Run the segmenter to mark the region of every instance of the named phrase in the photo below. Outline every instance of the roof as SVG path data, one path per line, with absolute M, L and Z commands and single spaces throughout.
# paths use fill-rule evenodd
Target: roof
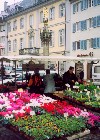
M 18 2 L 14 4 L 7 6 L 7 9 L 4 11 L 9 14 L 3 18 L 5 18 L 5 19 L 12 16 L 13 15 L 17 14 L 18 13 L 25 12 L 23 11 L 28 10 L 32 8 L 43 4 L 43 3 L 52 2 L 52 0 L 24 0 L 19 2 Z

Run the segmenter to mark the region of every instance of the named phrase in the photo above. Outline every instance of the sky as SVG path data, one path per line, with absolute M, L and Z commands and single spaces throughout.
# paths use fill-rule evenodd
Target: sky
M 3 12 L 4 8 L 4 3 L 5 1 L 8 2 L 8 5 L 14 4 L 15 1 L 15 3 L 23 0 L 0 0 L 0 14 L 2 10 Z

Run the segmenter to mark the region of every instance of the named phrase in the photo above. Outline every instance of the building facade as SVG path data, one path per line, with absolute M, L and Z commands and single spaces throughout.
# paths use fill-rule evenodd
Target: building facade
M 0 19 L 0 55 L 5 55 L 6 51 L 5 49 L 7 45 L 6 42 L 7 44 L 6 40 L 7 41 L 6 28 L 6 24 L 2 19 L 1 17 Z
M 5 12 L 12 11 L 5 17 L 6 21 L 7 31 L 7 47 L 6 45 L 7 51 L 7 55 L 16 55 L 23 54 L 23 55 L 28 53 L 32 55 L 43 55 L 43 47 L 41 43 L 40 35 L 40 31 L 42 31 L 44 26 L 43 20 L 44 16 L 44 7 L 46 7 L 48 11 L 48 28 L 52 35 L 52 38 L 49 45 L 49 55 L 64 55 L 65 51 L 67 51 L 65 45 L 66 44 L 65 41 L 65 9 L 66 3 L 65 5 L 65 0 L 41 0 L 33 1 L 29 0 L 27 5 L 27 1 L 25 0 L 24 0 L 20 3 L 19 3 L 12 5 L 8 11 L 8 7 L 6 2 L 5 4 Z M 11 10 L 11 7 L 12 7 L 13 10 Z
M 50 51 L 50 55 L 53 55 L 53 53 L 61 54 L 62 55 L 65 49 L 65 1 L 61 0 L 55 1 L 50 0 L 52 1 L 47 1 L 41 4 L 41 3 L 34 6 L 30 8 L 26 8 L 24 11 L 14 14 L 10 15 L 6 18 L 7 22 L 8 40 L 8 44 L 7 48 L 8 52 L 8 55 L 19 55 L 19 51 L 20 49 L 29 48 L 39 48 L 40 55 L 42 55 L 43 47 L 41 44 L 40 35 L 40 30 L 42 30 L 44 25 L 43 22 L 43 7 L 47 7 L 48 11 L 48 27 L 49 29 L 52 33 L 52 39 L 51 39 L 49 47 Z
M 100 0 L 70 0 L 71 8 L 71 44 L 70 51 L 72 56 L 81 57 L 100 57 Z M 84 62 L 84 66 L 83 66 L 85 73 L 88 73 L 85 76 L 85 80 L 86 79 L 90 77 L 92 76 L 89 73 L 91 73 L 91 63 L 89 64 L 85 64 L 88 62 Z

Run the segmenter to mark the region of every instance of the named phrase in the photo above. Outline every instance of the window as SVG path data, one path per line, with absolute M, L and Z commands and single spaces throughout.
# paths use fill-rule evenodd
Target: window
M 21 18 L 20 21 L 20 29 L 24 28 L 24 18 Z
M 100 66 L 95 66 L 94 69 L 94 73 L 98 73 L 99 75 L 100 71 Z
M 100 16 L 97 16 L 97 26 L 100 27 Z
M 8 25 L 8 32 L 11 32 L 11 22 L 9 22 Z
M 76 4 L 73 4 L 73 14 L 75 14 L 76 10 Z
M 93 27 L 95 28 L 97 25 L 97 18 L 95 16 L 93 19 Z
M 59 8 L 60 12 L 60 17 L 64 17 L 65 15 L 65 3 L 61 3 L 63 4 L 60 4 Z
M 91 7 L 92 5 L 92 4 L 91 0 L 88 0 L 88 7 Z
M 73 26 L 73 33 L 77 32 L 76 31 L 76 23 L 74 23 Z
M 76 50 L 76 42 L 73 42 L 72 45 L 72 50 Z
M 75 42 L 77 43 L 77 50 L 80 49 L 80 41 Z
M 54 47 L 54 33 L 55 32 L 51 31 L 51 40 L 49 45 L 50 47 Z
M 87 30 L 87 20 L 83 20 L 85 21 L 81 21 L 81 31 L 86 30 Z
M 97 48 L 100 48 L 100 38 L 97 38 Z
M 5 27 L 6 26 L 2 25 L 0 27 L 0 32 L 1 32 L 5 31 Z
M 94 49 L 99 48 L 100 48 L 100 38 L 93 38 L 92 44 Z
M 13 40 L 13 52 L 15 52 L 17 48 L 17 40 L 15 40 L 17 39 Z
M 31 14 L 29 17 L 29 26 L 33 26 L 33 16 Z
M 81 40 L 80 43 L 80 49 L 85 50 L 87 50 L 87 40 Z
M 23 49 L 23 44 L 24 46 L 23 42 L 24 44 L 23 39 L 24 38 L 20 38 L 20 49 Z
M 90 29 L 93 25 L 93 19 L 91 17 L 89 20 L 89 27 Z
M 89 39 L 89 48 L 93 48 L 92 43 L 92 39 L 93 38 Z
M 54 19 L 55 15 L 55 8 L 53 7 L 51 8 L 50 8 L 49 12 L 49 16 L 50 20 Z
M 76 25 L 76 30 L 79 31 L 80 29 L 80 22 L 77 22 Z
M 29 37 L 29 48 L 33 48 L 34 46 L 34 37 L 32 36 L 33 37 Z
M 79 11 L 79 1 L 77 4 L 76 2 L 73 6 L 73 14 L 74 14 Z
M 94 28 L 99 27 L 100 27 L 100 16 L 96 16 L 98 17 L 94 17 L 92 18 L 93 22 L 93 26 Z
M 81 0 L 81 10 L 86 10 L 88 7 L 88 0 Z
M 5 53 L 5 49 L 1 49 L 1 55 L 4 55 Z
M 40 14 L 40 22 L 43 23 L 43 11 L 41 11 Z
M 5 36 L 1 36 L 0 39 L 0 43 L 5 43 Z
M 64 29 L 60 30 L 59 31 L 59 46 L 60 46 L 64 45 L 65 41 L 64 43 L 65 38 L 65 34 Z
M 98 39 L 94 38 L 93 37 L 92 44 L 93 49 L 96 49 L 97 47 L 97 45 L 96 40 Z
M 15 31 L 17 28 L 17 21 L 16 19 L 13 23 L 13 30 Z
M 10 53 L 11 49 L 11 41 L 9 39 L 8 44 L 8 50 Z

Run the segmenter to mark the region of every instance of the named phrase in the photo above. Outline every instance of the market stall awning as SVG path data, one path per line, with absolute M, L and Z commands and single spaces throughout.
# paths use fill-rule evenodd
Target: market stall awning
M 24 55 L 25 56 L 21 55 L 17 55 L 19 56 L 0 56 L 0 59 L 5 58 L 6 58 L 12 61 L 13 60 L 19 61 L 24 60 L 31 60 L 46 61 L 75 61 L 73 62 L 78 61 L 100 61 L 100 58 L 86 57 L 82 58 L 84 57 L 80 57 L 68 56 L 38 56 Z

